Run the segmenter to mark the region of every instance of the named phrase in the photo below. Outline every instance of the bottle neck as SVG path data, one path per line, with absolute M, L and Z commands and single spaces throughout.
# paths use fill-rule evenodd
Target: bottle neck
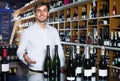
M 103 46 L 101 49 L 101 55 L 104 56 L 105 54 L 105 48 Z
M 77 49 L 76 53 L 79 54 L 80 54 L 80 47 L 78 46 L 75 48 Z
M 6 58 L 7 56 L 7 50 L 5 49 L 3 49 L 3 58 Z
M 86 53 L 85 58 L 88 59 L 89 59 L 89 47 L 87 46 L 85 51 L 86 51 L 85 55 Z
M 58 56 L 58 45 L 55 45 L 55 56 Z

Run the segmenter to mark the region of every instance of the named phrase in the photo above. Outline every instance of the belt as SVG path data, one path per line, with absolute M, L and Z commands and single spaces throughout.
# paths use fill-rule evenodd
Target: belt
M 29 69 L 30 71 L 38 73 L 43 73 L 43 71 L 41 70 L 35 70 Z

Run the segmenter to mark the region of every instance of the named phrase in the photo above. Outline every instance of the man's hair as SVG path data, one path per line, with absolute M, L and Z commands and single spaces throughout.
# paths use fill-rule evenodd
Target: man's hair
M 49 3 L 45 2 L 37 2 L 35 5 L 34 11 L 36 12 L 36 9 L 41 6 L 45 6 L 43 5 L 47 6 L 49 12 Z

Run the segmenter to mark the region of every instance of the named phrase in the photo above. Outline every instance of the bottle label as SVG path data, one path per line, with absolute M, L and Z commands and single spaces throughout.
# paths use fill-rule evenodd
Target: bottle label
M 82 68 L 81 67 L 77 67 L 75 71 L 76 74 L 82 73 Z
M 84 76 L 92 76 L 92 70 L 90 69 L 88 70 L 84 70 Z
M 107 69 L 103 70 L 99 69 L 99 76 L 104 76 L 102 77 L 107 76 Z
M 9 64 L 2 64 L 2 72 L 6 72 L 9 71 Z
M 104 45 L 109 46 L 110 44 L 110 42 L 108 41 L 104 41 Z
M 95 73 L 96 71 L 96 67 L 94 67 L 96 66 L 92 67 L 92 73 Z
M 76 81 L 82 81 L 82 78 L 80 77 L 76 77 Z
M 118 58 L 118 62 L 120 62 L 120 58 Z
M 117 43 L 117 47 L 120 47 L 120 43 Z
M 49 73 L 45 72 L 43 73 L 46 75 Z
M 75 77 L 67 77 L 67 80 L 71 80 L 69 81 L 74 80 L 75 80 Z
M 92 77 L 92 80 L 90 81 L 96 81 L 96 77 Z

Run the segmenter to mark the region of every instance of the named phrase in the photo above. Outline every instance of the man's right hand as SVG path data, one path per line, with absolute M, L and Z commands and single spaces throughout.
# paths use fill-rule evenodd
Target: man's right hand
M 36 64 L 36 61 L 31 60 L 29 56 L 26 54 L 23 55 L 23 56 L 25 60 L 28 64 Z

